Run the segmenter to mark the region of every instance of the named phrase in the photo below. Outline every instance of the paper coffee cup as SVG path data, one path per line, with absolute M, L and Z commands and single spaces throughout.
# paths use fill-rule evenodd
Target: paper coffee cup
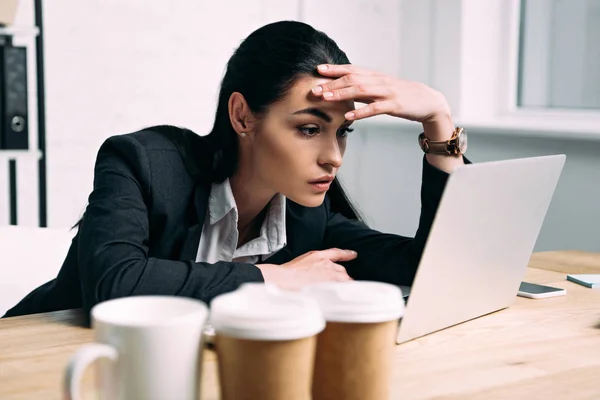
M 243 285 L 236 291 L 216 297 L 211 304 L 211 321 L 216 333 L 215 344 L 218 359 L 221 396 L 223 400 L 257 399 L 266 400 L 310 400 L 316 342 L 316 334 L 323 330 L 325 322 L 317 302 L 313 299 L 302 294 L 283 291 L 271 285 L 251 283 Z
M 384 400 L 390 398 L 392 358 L 399 318 L 404 314 L 404 301 L 400 290 L 397 286 L 379 282 L 357 281 L 314 284 L 302 291 L 317 300 L 327 322 L 325 330 L 318 335 L 312 394 L 314 400 L 336 399 L 354 400 L 373 399 Z

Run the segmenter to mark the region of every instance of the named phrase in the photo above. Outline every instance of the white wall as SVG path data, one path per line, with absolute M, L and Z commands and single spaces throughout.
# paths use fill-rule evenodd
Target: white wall
M 48 215 L 50 227 L 65 227 L 74 224 L 84 210 L 92 184 L 95 155 L 102 141 L 110 135 L 129 132 L 156 123 L 183 125 L 201 134 L 206 133 L 212 124 L 218 85 L 227 60 L 238 43 L 253 30 L 268 22 L 283 19 L 302 19 L 331 35 L 348 54 L 353 63 L 399 75 L 403 69 L 410 76 L 436 77 L 430 66 L 418 60 L 427 55 L 429 36 L 443 35 L 418 24 L 420 14 L 430 14 L 433 1 L 397 0 L 346 1 L 296 0 L 292 1 L 262 0 L 186 1 L 170 2 L 155 0 L 142 2 L 126 1 L 83 2 L 74 0 L 45 1 L 47 112 Z M 472 132 L 470 155 L 474 162 L 567 151 L 567 167 L 538 244 L 538 249 L 577 248 L 600 251 L 599 216 L 600 193 L 595 171 L 600 171 L 600 143 L 530 139 L 526 137 L 486 136 Z M 417 130 L 409 133 L 381 127 L 364 134 L 359 128 L 352 138 L 343 176 L 376 228 L 412 235 L 417 221 L 421 153 L 416 145 Z M 19 223 L 25 225 L 37 225 L 37 206 L 35 162 L 25 160 L 19 164 Z M 33 22 L 31 0 L 23 0 L 18 17 L 19 25 L 29 25 Z M 0 192 L 0 225 L 8 224 L 7 194 Z M 7 190 L 6 167 L 0 164 L 0 191 Z M 397 181 L 397 186 L 381 184 L 388 178 Z M 36 93 L 30 80 L 32 103 Z
M 242 39 L 259 26 L 274 20 L 294 18 L 298 10 L 296 1 L 281 2 L 269 0 L 204 2 L 200 1 L 168 2 L 158 0 L 141 2 L 125 1 L 84 2 L 72 0 L 58 2 L 44 1 L 47 125 L 48 220 L 50 226 L 67 226 L 75 223 L 83 211 L 92 185 L 95 156 L 101 142 L 111 135 L 130 132 L 154 124 L 183 125 L 202 134 L 212 125 L 218 86 L 227 60 Z M 30 225 L 37 224 L 37 207 L 35 159 L 19 162 L 19 224 Z M 33 23 L 32 1 L 21 1 L 16 25 L 29 26 Z M 8 223 L 6 195 L 0 197 L 0 224 Z M 0 188 L 7 190 L 6 167 L 0 169 Z M 30 93 L 35 99 L 35 84 L 30 75 Z M 33 45 L 33 40 L 19 38 L 18 43 Z M 32 143 L 37 144 L 33 128 Z M 35 65 L 32 52 L 29 64 Z

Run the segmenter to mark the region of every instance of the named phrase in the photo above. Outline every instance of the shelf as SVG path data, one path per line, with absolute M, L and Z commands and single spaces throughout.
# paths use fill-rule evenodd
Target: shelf
M 25 26 L 7 26 L 3 27 L 0 27 L 0 36 L 36 36 L 39 34 L 39 30 L 37 27 Z
M 0 150 L 0 160 L 13 160 L 28 159 L 32 159 L 39 160 L 42 156 L 42 152 L 36 149 L 34 150 Z

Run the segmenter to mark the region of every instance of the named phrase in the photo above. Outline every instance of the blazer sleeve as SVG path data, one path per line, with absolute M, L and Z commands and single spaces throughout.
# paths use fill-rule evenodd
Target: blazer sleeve
M 79 230 L 78 264 L 80 271 L 84 308 L 88 310 L 96 303 L 114 298 L 137 295 L 173 295 L 195 298 L 208 302 L 218 295 L 235 289 L 244 282 L 263 281 L 263 277 L 259 269 L 253 264 L 230 262 L 220 262 L 213 264 L 189 261 L 178 261 L 149 257 L 148 243 L 150 234 L 147 202 L 150 198 L 151 177 L 146 150 L 136 139 L 125 135 L 110 137 L 100 148 L 95 167 L 94 187 Z
M 421 211 L 418 229 L 413 238 L 384 233 L 369 228 L 363 223 L 355 220 L 351 220 L 338 213 L 330 212 L 327 199 L 326 204 L 328 217 L 323 246 L 325 248 L 336 248 L 348 249 L 357 251 L 358 255 L 355 260 L 343 264 L 346 268 L 348 273 L 353 279 L 381 281 L 401 285 L 411 285 L 413 281 L 428 236 L 449 174 L 433 166 L 423 156 L 422 184 L 421 189 Z M 469 162 L 465 157 L 465 164 Z

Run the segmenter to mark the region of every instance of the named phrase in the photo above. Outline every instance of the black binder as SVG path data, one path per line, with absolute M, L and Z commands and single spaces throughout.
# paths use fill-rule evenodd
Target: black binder
M 27 79 L 27 56 L 25 47 L 12 46 L 10 42 L 6 42 L 0 46 L 0 149 L 4 150 L 29 149 L 28 104 Z

